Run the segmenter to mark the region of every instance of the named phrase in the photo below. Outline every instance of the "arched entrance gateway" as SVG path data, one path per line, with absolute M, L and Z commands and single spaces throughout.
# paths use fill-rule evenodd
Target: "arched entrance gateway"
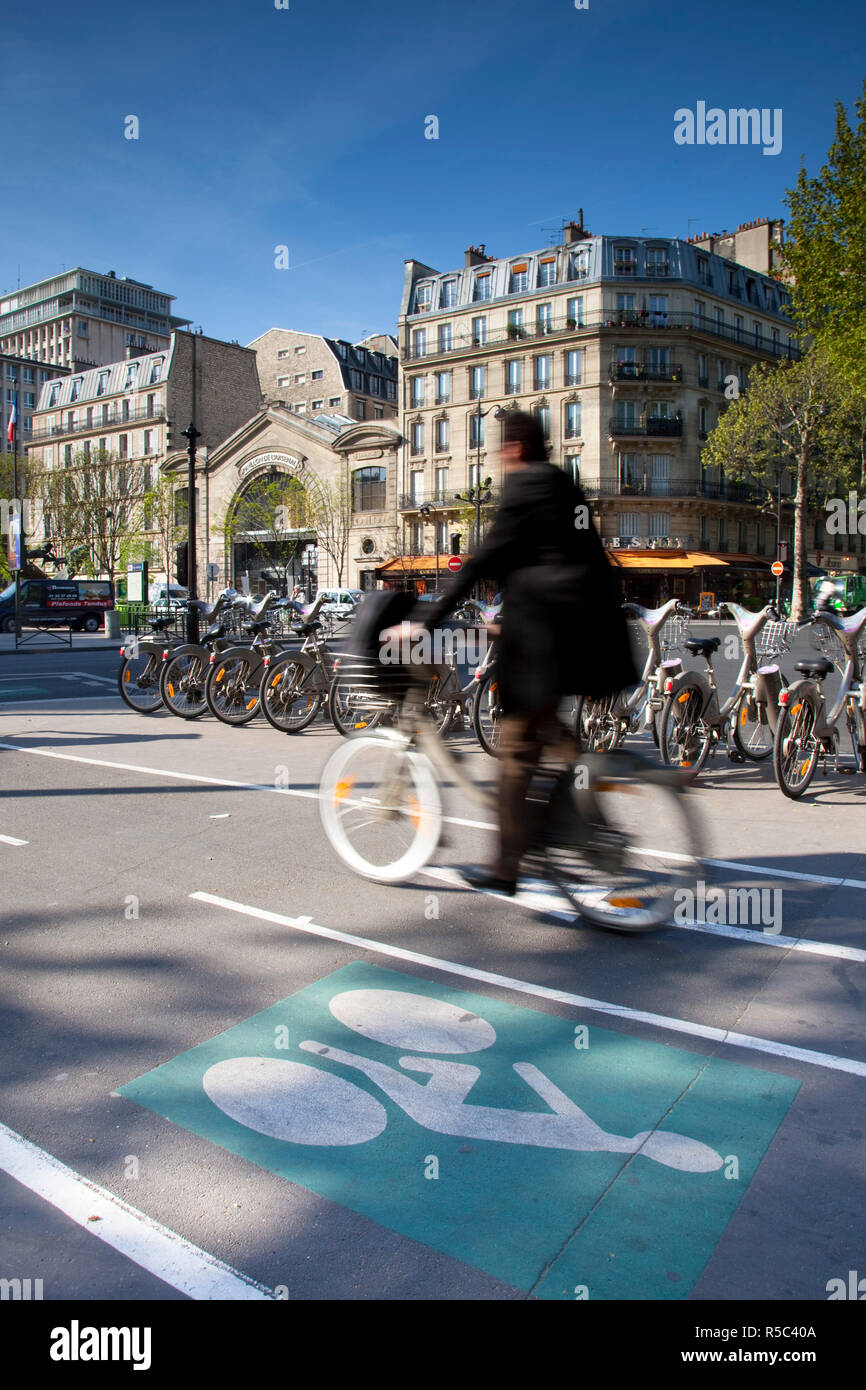
M 274 589 L 289 595 L 300 584 L 309 598 L 316 587 L 317 533 L 309 486 L 312 479 L 303 460 L 275 451 L 249 458 L 240 468 L 238 489 L 228 506 L 225 523 L 225 552 L 229 580 L 238 588 L 254 593 Z

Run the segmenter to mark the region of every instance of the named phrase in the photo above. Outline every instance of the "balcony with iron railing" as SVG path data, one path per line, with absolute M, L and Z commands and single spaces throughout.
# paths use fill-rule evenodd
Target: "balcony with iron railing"
M 86 433 L 97 433 L 107 430 L 115 431 L 144 421 L 161 422 L 166 418 L 163 410 L 149 410 L 145 407 L 137 410 L 132 410 L 126 415 L 112 413 L 109 417 L 87 420 L 77 420 L 74 425 L 64 422 L 43 430 L 34 431 L 31 436 L 31 442 L 37 442 Z
M 610 370 L 610 380 L 618 382 L 662 382 L 681 383 L 683 379 L 683 368 L 681 364 L 657 363 L 650 361 L 638 361 L 622 360 L 614 356 L 611 361 Z
M 411 494 L 400 494 L 398 506 L 400 511 L 418 511 L 421 506 L 450 510 L 456 510 L 472 503 L 456 500 L 456 495 L 461 489 L 457 487 L 449 490 L 426 492 L 416 497 Z M 498 503 L 501 498 L 501 490 L 494 488 L 486 488 L 484 497 L 490 500 L 485 505 Z M 465 488 L 461 491 L 466 492 L 469 488 Z
M 609 432 L 611 436 L 637 436 L 674 438 L 683 436 L 683 421 L 677 418 L 649 417 L 642 416 L 634 420 L 615 418 L 609 419 Z
M 642 497 L 648 498 L 703 499 L 758 506 L 765 502 L 766 494 L 747 484 L 729 482 L 715 483 L 700 479 L 678 478 L 653 478 L 648 475 L 640 478 L 631 477 L 620 480 L 581 481 L 581 487 L 587 499 L 596 500 Z
M 433 343 L 421 350 L 408 346 L 401 349 L 401 360 L 405 363 L 423 359 L 448 358 L 457 353 L 473 352 L 483 356 L 490 348 L 517 342 L 549 341 L 609 329 L 619 330 L 628 329 L 657 332 L 690 332 L 738 344 L 743 349 L 773 357 L 799 360 L 802 351 L 795 345 L 783 343 L 765 335 L 756 340 L 754 334 L 746 335 L 732 325 L 718 323 L 707 316 L 690 312 L 665 312 L 657 310 L 609 310 L 598 315 L 582 319 L 580 324 L 564 316 L 555 318 L 543 327 L 533 324 L 524 326 L 510 325 L 498 331 L 489 330 L 483 344 L 469 332 L 453 334 L 450 347 L 443 350 Z M 778 331 L 787 333 L 792 326 L 786 324 Z

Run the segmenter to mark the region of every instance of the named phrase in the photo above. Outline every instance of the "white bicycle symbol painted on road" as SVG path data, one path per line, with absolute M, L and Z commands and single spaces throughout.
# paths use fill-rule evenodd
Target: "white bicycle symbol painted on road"
M 682 1172 L 716 1172 L 724 1159 L 705 1143 L 670 1131 L 642 1131 L 631 1138 L 606 1132 L 531 1062 L 516 1062 L 512 1068 L 550 1109 L 535 1112 L 469 1104 L 466 1100 L 482 1071 L 472 1064 L 414 1055 L 398 1057 L 399 1069 L 310 1039 L 299 1044 L 301 1051 L 316 1054 L 365 1075 L 415 1122 L 431 1132 L 464 1138 L 580 1152 L 634 1153 Z M 219 1062 L 207 1070 L 201 1082 L 210 1100 L 233 1120 L 263 1135 L 293 1143 L 332 1147 L 362 1144 L 379 1136 L 388 1124 L 388 1113 L 380 1101 L 352 1082 L 308 1064 L 272 1058 L 240 1057 Z M 478 1015 L 431 997 L 391 990 L 363 989 L 338 993 L 329 1004 L 334 1018 L 365 1038 L 414 1053 L 466 1054 L 484 1051 L 496 1042 L 495 1028 Z M 427 1081 L 415 1081 L 407 1072 L 426 1074 Z

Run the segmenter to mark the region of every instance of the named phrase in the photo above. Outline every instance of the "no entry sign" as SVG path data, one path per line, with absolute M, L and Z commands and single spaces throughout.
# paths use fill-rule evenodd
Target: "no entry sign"
M 775 560 L 771 567 L 771 573 L 775 576 L 781 576 L 784 571 L 784 566 L 781 560 Z
M 450 572 L 455 573 L 461 569 L 463 564 L 462 558 L 458 556 L 451 556 L 448 560 L 448 568 Z

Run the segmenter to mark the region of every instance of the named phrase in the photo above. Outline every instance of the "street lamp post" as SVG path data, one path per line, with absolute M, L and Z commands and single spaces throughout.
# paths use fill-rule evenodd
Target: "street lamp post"
M 187 628 L 187 642 L 198 644 L 199 634 L 198 609 L 196 605 L 197 595 L 197 567 L 196 560 L 197 542 L 196 529 L 197 525 L 195 480 L 197 441 L 201 434 L 192 420 L 188 427 L 180 433 L 188 440 L 187 496 L 188 502 L 187 531 L 187 583 L 188 591 Z M 168 584 L 168 595 L 170 600 L 170 584 Z
M 436 568 L 435 592 L 439 591 L 439 577 L 440 573 L 439 560 L 439 552 L 437 530 L 437 524 L 434 509 L 430 504 L 425 503 L 419 506 L 419 515 L 428 518 L 432 517 L 433 523 L 433 533 Z
M 475 503 L 474 550 L 480 548 L 481 538 L 481 510 L 482 502 L 488 502 L 493 499 L 490 490 L 492 483 L 492 478 L 481 479 L 481 453 L 482 419 L 490 412 L 481 410 L 481 395 L 479 395 L 474 417 L 476 421 L 476 446 L 477 452 L 475 485 L 470 487 L 465 494 L 455 494 L 455 500 Z M 506 411 L 499 407 L 494 410 L 494 418 L 501 420 L 506 419 Z M 476 597 L 480 597 L 480 581 L 476 588 Z

